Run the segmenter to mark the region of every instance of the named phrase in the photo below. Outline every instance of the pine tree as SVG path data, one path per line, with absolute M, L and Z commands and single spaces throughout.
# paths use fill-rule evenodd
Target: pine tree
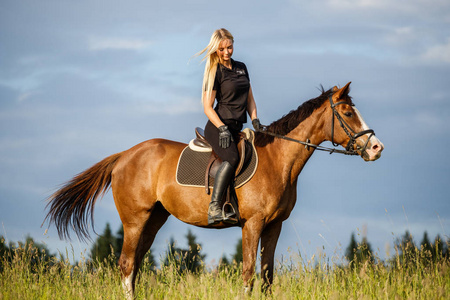
M 232 256 L 232 259 L 233 263 L 239 264 L 242 262 L 243 262 L 242 242 L 242 238 L 241 237 L 238 241 L 238 242 L 236 245 L 235 252 Z
M 200 253 L 201 249 L 201 245 L 196 242 L 196 236 L 189 230 L 186 236 L 188 243 L 188 249 L 184 249 L 175 247 L 175 242 L 173 238 L 171 238 L 163 262 L 163 266 L 174 266 L 178 272 L 183 272 L 187 271 L 195 273 L 200 271 L 202 267 L 202 262 L 206 256 Z
M 98 237 L 96 241 L 92 247 L 91 250 L 90 256 L 93 261 L 97 260 L 101 262 L 107 261 L 110 265 L 115 264 L 116 261 L 109 259 L 110 255 L 114 252 L 114 248 L 116 244 L 116 240 L 112 233 L 109 223 L 107 223 L 104 231 L 102 235 Z
M 397 239 L 395 245 L 395 249 L 397 250 L 398 256 L 400 263 L 405 264 L 409 264 L 410 262 L 414 262 L 416 255 L 416 246 L 413 237 L 409 232 L 410 231 L 406 230 L 404 235 L 399 239 Z
M 32 237 L 28 235 L 24 243 L 19 241 L 17 246 L 11 242 L 7 246 L 3 237 L 4 236 L 0 236 L 0 271 L 4 270 L 2 264 L 6 261 L 13 262 L 14 257 L 18 256 L 25 255 L 29 258 L 29 271 L 33 273 L 36 272 L 36 266 L 40 266 L 44 263 L 47 265 L 53 265 L 55 255 L 51 254 L 49 250 L 45 244 L 38 243 L 34 241 Z
M 366 237 L 364 236 L 362 240 L 362 242 L 359 248 L 360 248 L 360 252 L 361 262 L 365 262 L 367 261 L 372 262 L 374 261 L 372 248 Z
M 173 237 L 171 237 L 163 260 L 162 265 L 166 267 L 173 266 L 179 272 L 183 271 L 185 269 L 182 263 L 183 251 L 181 248 L 176 248 L 176 243 Z
M 432 249 L 432 245 L 429 240 L 428 236 L 427 231 L 425 231 L 423 237 L 423 238 L 420 245 L 421 245 L 421 250 L 424 251 L 429 251 L 431 254 Z
M 230 266 L 231 265 L 226 255 L 224 253 L 223 255 L 219 261 L 219 265 L 218 266 L 219 270 L 225 269 L 225 268 Z
M 355 236 L 354 232 L 352 232 L 350 242 L 347 248 L 346 249 L 345 255 L 346 259 L 350 262 L 355 261 L 355 263 L 357 259 L 356 255 L 358 250 L 358 245 Z
M 3 258 L 5 254 L 9 251 L 9 247 L 6 245 L 5 240 L 3 236 L 0 236 L 0 257 L 2 257 Z
M 191 230 L 189 229 L 187 234 L 186 237 L 188 242 L 188 246 L 189 248 L 185 259 L 187 267 L 188 270 L 192 272 L 198 272 L 201 268 L 202 261 L 203 261 L 206 256 L 207 255 L 204 255 L 200 254 L 201 249 L 201 245 L 196 242 L 196 236 L 192 234 Z
M 432 252 L 432 256 L 434 261 L 438 260 L 442 258 L 444 253 L 444 245 L 440 236 L 441 235 L 437 235 L 435 239 L 434 243 L 432 247 L 433 248 Z
M 118 259 L 119 258 L 122 250 L 124 237 L 124 232 L 123 225 L 121 225 L 119 229 L 116 234 L 117 234 L 116 238 L 115 239 L 115 246 L 114 244 L 115 255 Z
M 352 267 L 358 267 L 362 264 L 368 262 L 374 262 L 373 254 L 372 249 L 370 244 L 365 236 L 362 239 L 361 243 L 357 243 L 354 232 L 352 232 L 350 242 L 346 249 L 345 256 L 349 262 Z

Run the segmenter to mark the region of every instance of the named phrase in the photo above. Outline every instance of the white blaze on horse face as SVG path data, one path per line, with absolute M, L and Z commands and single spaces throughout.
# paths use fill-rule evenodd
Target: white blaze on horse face
M 372 135 L 369 141 L 365 150 L 366 154 L 362 153 L 362 155 L 365 160 L 372 161 L 378 159 L 381 155 L 381 153 L 384 148 L 384 146 L 382 142 L 374 135 Z M 356 107 L 353 107 L 354 110 L 362 125 L 362 127 L 361 131 L 367 130 L 370 129 L 362 117 L 359 111 Z M 366 134 L 362 136 L 357 139 L 364 139 L 362 142 L 362 146 L 367 140 L 368 137 L 369 139 L 370 134 Z

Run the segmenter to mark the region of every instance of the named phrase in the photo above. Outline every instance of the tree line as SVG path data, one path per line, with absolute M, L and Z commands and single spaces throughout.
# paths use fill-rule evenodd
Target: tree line
M 160 266 L 174 266 L 180 272 L 188 271 L 193 272 L 200 272 L 203 268 L 203 263 L 206 257 L 201 251 L 201 244 L 197 242 L 197 238 L 189 229 L 185 236 L 187 243 L 187 248 L 178 247 L 173 237 L 170 240 L 166 251 L 160 262 Z M 119 259 L 122 248 L 123 240 L 123 225 L 117 232 L 115 236 L 112 232 L 109 223 L 107 223 L 103 234 L 98 237 L 90 250 L 90 259 L 96 261 L 112 263 Z M 219 262 L 219 267 L 230 266 L 234 264 L 238 264 L 243 261 L 242 250 L 242 239 L 238 239 L 235 249 L 235 253 L 231 255 L 230 259 L 224 254 Z M 155 258 L 150 250 L 143 259 L 142 267 L 147 269 L 154 270 L 157 264 Z
M 408 230 L 404 235 L 396 239 L 394 245 L 395 254 L 392 258 L 388 258 L 386 262 L 404 264 L 412 262 L 419 262 L 426 265 L 444 259 L 450 259 L 449 247 L 450 239 L 443 239 L 438 235 L 431 242 L 425 230 L 421 241 L 418 245 Z M 189 229 L 185 236 L 188 248 L 177 247 L 176 243 L 172 237 L 166 250 L 160 262 L 160 266 L 174 266 L 178 272 L 198 272 L 203 270 L 206 255 L 201 252 L 201 244 L 197 242 L 197 238 Z M 56 262 L 56 254 L 51 254 L 46 245 L 35 242 L 29 235 L 24 243 L 20 242 L 6 244 L 4 238 L 0 235 L 0 272 L 4 262 L 13 260 L 14 256 L 28 251 L 33 253 L 30 262 L 31 267 L 44 263 L 50 265 Z M 90 249 L 89 258 L 92 262 L 106 263 L 112 265 L 116 265 L 121 253 L 123 241 L 123 229 L 122 225 L 114 235 L 108 222 L 103 233 L 99 235 Z M 357 241 L 354 233 L 352 233 L 344 255 L 350 267 L 355 268 L 368 264 L 379 263 L 380 259 L 376 257 L 366 236 L 362 237 L 361 241 Z M 234 253 L 228 258 L 224 253 L 217 267 L 221 268 L 239 265 L 243 261 L 242 250 L 242 239 L 239 239 L 236 244 Z M 157 264 L 152 252 L 150 250 L 144 258 L 141 268 L 145 268 L 149 270 L 155 270 Z
M 426 231 L 424 233 L 421 241 L 418 245 L 408 230 L 400 238 L 396 238 L 394 245 L 395 255 L 387 260 L 387 263 L 396 263 L 406 265 L 413 262 L 420 263 L 427 265 L 434 263 L 442 259 L 449 259 L 450 257 L 449 247 L 450 243 L 450 238 L 442 239 L 438 234 L 432 242 L 431 242 Z M 371 264 L 376 263 L 378 259 L 372 249 L 371 245 L 368 241 L 366 236 L 363 236 L 361 241 L 358 243 L 353 232 L 352 232 L 349 244 L 346 249 L 345 253 L 345 257 L 349 263 L 350 267 L 359 267 L 364 264 Z
M 14 258 L 21 257 L 26 258 L 28 264 L 31 271 L 35 271 L 36 266 L 49 265 L 54 265 L 56 262 L 56 255 L 51 253 L 45 244 L 35 242 L 32 237 L 28 236 L 26 237 L 25 242 L 18 242 L 17 244 L 13 242 L 6 244 L 5 238 L 0 235 L 0 272 L 4 271 L 3 270 L 3 266 L 5 262 L 12 262 Z

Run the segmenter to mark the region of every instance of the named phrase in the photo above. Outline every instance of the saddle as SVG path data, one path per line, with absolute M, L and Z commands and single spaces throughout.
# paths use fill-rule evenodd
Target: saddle
M 184 186 L 197 187 L 204 187 L 206 194 L 210 195 L 210 188 L 214 186 L 214 182 L 216 174 L 222 162 L 220 158 L 215 154 L 210 145 L 205 138 L 203 129 L 196 127 L 195 132 L 196 138 L 190 141 L 188 146 L 181 153 L 177 167 L 176 177 L 177 183 Z M 241 187 L 251 179 L 256 171 L 258 163 L 258 156 L 255 148 L 253 144 L 254 138 L 254 132 L 247 128 L 240 133 L 237 145 L 240 159 L 234 178 L 227 189 L 223 200 L 222 213 L 224 217 L 224 222 L 231 224 L 239 224 L 239 217 L 238 203 L 235 189 Z
M 192 150 L 202 152 L 211 152 L 211 154 L 207 167 L 205 171 L 205 190 L 206 194 L 210 195 L 209 180 L 210 177 L 214 178 L 219 168 L 222 163 L 222 161 L 212 149 L 212 148 L 204 136 L 204 129 L 197 127 L 195 130 L 196 138 L 192 140 L 189 144 L 189 146 Z M 249 141 L 246 133 L 240 131 L 239 136 L 239 140 L 237 144 L 240 160 L 236 170 L 235 176 L 236 178 L 249 163 L 251 159 L 252 155 L 252 147 Z

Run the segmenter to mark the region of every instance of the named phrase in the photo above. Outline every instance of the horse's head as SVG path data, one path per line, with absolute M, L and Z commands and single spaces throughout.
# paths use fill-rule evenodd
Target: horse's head
M 361 115 L 354 105 L 349 95 L 349 87 L 351 82 L 350 82 L 342 88 L 333 87 L 333 93 L 329 100 L 332 115 L 330 127 L 331 129 L 331 135 L 330 140 L 335 146 L 340 145 L 346 148 L 347 151 L 354 152 L 361 156 L 366 161 L 372 161 L 376 160 L 380 157 L 384 147 L 383 143 L 375 136 L 374 131 L 369 128 L 363 119 Z

